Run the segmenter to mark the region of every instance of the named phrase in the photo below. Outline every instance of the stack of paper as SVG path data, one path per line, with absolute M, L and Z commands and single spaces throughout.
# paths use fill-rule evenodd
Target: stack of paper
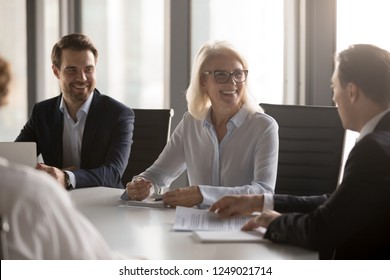
M 219 218 L 217 214 L 204 210 L 194 208 L 178 207 L 176 209 L 175 221 L 173 226 L 173 230 L 180 231 L 194 231 L 194 235 L 203 242 L 260 242 L 264 240 L 263 236 L 265 232 L 264 228 L 249 232 L 241 231 L 241 227 L 254 216 L 237 216 L 223 219 Z
M 264 227 L 263 230 L 243 231 L 194 231 L 194 236 L 202 242 L 235 242 L 262 242 L 267 241 L 263 237 L 265 231 Z
M 169 206 L 164 205 L 160 195 L 153 195 L 141 201 L 133 200 L 129 200 L 126 191 L 121 197 L 122 203 L 118 206 L 120 207 L 133 206 L 141 207 L 160 208 L 166 208 Z

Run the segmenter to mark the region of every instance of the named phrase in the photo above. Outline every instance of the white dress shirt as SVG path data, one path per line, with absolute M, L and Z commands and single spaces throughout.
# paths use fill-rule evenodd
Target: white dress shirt
M 268 115 L 258 112 L 251 115 L 244 105 L 238 113 L 231 118 L 227 125 L 227 133 L 219 144 L 217 135 L 211 121 L 211 109 L 204 121 L 196 120 L 187 112 L 175 130 L 166 146 L 154 164 L 139 176 L 150 180 L 159 187 L 170 186 L 171 182 L 187 169 L 189 184 L 199 186 L 203 197 L 202 207 L 209 206 L 223 196 L 235 194 L 247 194 L 274 193 L 274 189 L 276 178 L 278 155 L 278 126 L 275 120 Z
M 9 259 L 113 259 L 115 256 L 99 233 L 85 217 L 76 209 L 67 192 L 49 175 L 44 172 L 25 166 L 10 164 L 5 158 L 0 158 L 0 214 L 7 219 L 10 229 L 6 236 Z
M 71 167 L 80 168 L 81 153 L 83 134 L 87 117 L 93 97 L 93 93 L 91 93 L 89 97 L 80 108 L 76 114 L 77 118 L 77 122 L 74 121 L 70 115 L 62 97 L 60 105 L 60 110 L 64 115 L 63 142 L 63 166 L 66 168 Z M 77 187 L 76 179 L 73 173 L 69 171 L 65 171 L 69 174 L 70 181 L 73 187 Z

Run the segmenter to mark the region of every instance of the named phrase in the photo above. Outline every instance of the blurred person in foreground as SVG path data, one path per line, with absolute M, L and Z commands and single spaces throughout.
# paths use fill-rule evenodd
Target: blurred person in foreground
M 210 211 L 217 212 L 222 217 L 252 213 L 258 211 L 263 213 L 249 221 L 243 226 L 243 230 L 252 230 L 259 227 L 267 228 L 264 238 L 280 243 L 295 245 L 320 252 L 331 253 L 330 257 L 334 259 L 390 259 L 390 240 L 388 231 L 390 227 L 390 205 L 388 201 L 390 196 L 390 52 L 371 45 L 357 44 L 343 51 L 337 56 L 335 70 L 331 80 L 331 87 L 333 91 L 333 100 L 337 106 L 344 128 L 359 132 L 360 134 L 354 147 L 351 151 L 346 162 L 343 179 L 336 191 L 330 195 L 302 197 L 285 195 L 229 196 L 223 198 L 210 207 Z

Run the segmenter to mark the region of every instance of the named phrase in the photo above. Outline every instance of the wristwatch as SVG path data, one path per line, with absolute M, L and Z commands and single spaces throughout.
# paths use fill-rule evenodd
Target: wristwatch
M 72 184 L 71 183 L 70 178 L 68 173 L 64 171 L 65 180 L 65 184 L 66 190 L 72 190 L 74 188 Z

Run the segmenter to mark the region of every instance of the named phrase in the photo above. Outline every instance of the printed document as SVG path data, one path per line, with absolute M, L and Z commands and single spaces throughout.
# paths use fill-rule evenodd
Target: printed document
M 238 216 L 227 218 L 222 219 L 218 217 L 216 213 L 210 212 L 205 210 L 194 208 L 180 207 L 180 206 L 176 208 L 175 220 L 173 226 L 173 230 L 182 231 L 240 231 L 242 226 L 250 219 L 253 217 L 251 216 Z
M 195 208 L 177 207 L 174 221 L 173 230 L 180 231 L 193 231 L 193 236 L 202 242 L 263 242 L 267 241 L 263 237 L 265 232 L 265 228 L 261 228 L 251 231 L 241 231 L 242 226 L 254 216 L 238 216 L 227 218 L 219 218 L 217 214 L 209 211 Z

